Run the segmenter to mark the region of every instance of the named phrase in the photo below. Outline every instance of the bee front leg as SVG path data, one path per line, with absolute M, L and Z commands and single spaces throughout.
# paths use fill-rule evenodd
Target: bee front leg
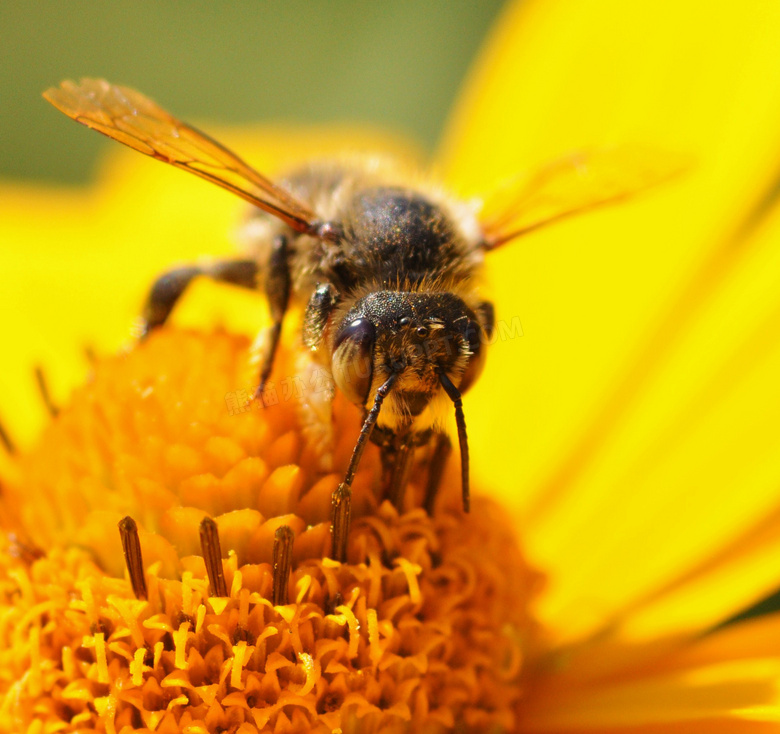
M 478 320 L 484 331 L 488 339 L 491 338 L 495 328 L 495 312 L 493 304 L 487 301 L 483 301 L 476 306 L 475 310 Z
M 332 471 L 336 437 L 333 418 L 333 402 L 335 395 L 335 385 L 329 370 L 312 358 L 311 353 L 302 351 L 296 361 L 297 371 L 302 379 L 302 388 L 299 404 L 300 419 L 306 444 L 319 471 L 326 472 Z
M 445 466 L 447 460 L 452 451 L 452 444 L 449 436 L 445 433 L 438 433 L 433 437 L 432 442 L 433 446 L 429 461 L 429 471 L 428 478 L 423 506 L 430 517 L 434 514 L 434 508 Z
M 307 443 L 315 455 L 318 468 L 323 471 L 332 471 L 335 440 L 332 406 L 335 394 L 335 386 L 331 372 L 315 356 L 322 348 L 325 331 L 330 317 L 339 300 L 338 292 L 331 284 L 327 283 L 317 287 L 310 299 L 306 309 L 302 333 L 303 342 L 309 351 L 302 352 L 298 361 L 298 371 L 303 379 L 304 389 L 300 402 L 301 416 Z
M 217 281 L 252 289 L 257 288 L 258 265 L 255 260 L 233 260 L 231 261 L 220 261 L 206 266 L 187 266 L 174 269 L 163 274 L 156 280 L 149 293 L 143 312 L 143 325 L 142 339 L 153 330 L 166 322 L 178 301 L 194 278 L 202 275 Z
M 387 481 L 386 496 L 398 511 L 403 514 L 405 492 L 415 448 L 411 434 L 407 435 L 394 442 L 391 450 L 386 446 L 382 446 L 383 481 Z
M 415 449 L 419 444 L 419 434 L 415 435 L 408 431 L 397 432 L 385 427 L 376 426 L 371 436 L 371 441 L 379 446 L 382 467 L 381 486 L 381 497 L 390 501 L 401 514 L 402 514 L 406 487 L 409 476 L 409 472 Z
M 274 358 L 281 334 L 283 319 L 288 306 L 291 287 L 291 279 L 288 258 L 288 239 L 286 235 L 277 235 L 274 239 L 269 260 L 265 284 L 266 295 L 269 303 L 273 325 L 269 327 L 264 336 L 258 387 L 255 393 L 255 399 L 262 400 L 262 395 L 272 370 Z
M 327 324 L 333 311 L 338 304 L 340 299 L 339 293 L 331 283 L 325 283 L 318 286 L 310 298 L 305 313 L 302 334 L 303 342 L 313 353 L 320 349 Z

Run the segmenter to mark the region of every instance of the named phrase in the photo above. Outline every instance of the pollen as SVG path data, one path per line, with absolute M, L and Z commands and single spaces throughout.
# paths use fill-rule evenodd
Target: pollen
M 295 349 L 282 350 L 274 382 L 278 403 L 264 407 L 252 401 L 249 343 L 241 337 L 163 329 L 126 354 L 98 361 L 93 376 L 57 413 L 34 449 L 19 456 L 2 481 L 3 522 L 0 551 L 0 729 L 4 731 L 81 732 L 251 732 L 512 731 L 522 699 L 526 661 L 538 634 L 529 608 L 541 586 L 540 576 L 525 563 L 504 512 L 492 501 L 476 496 L 469 515 L 461 511 L 459 462 L 448 461 L 431 515 L 424 508 L 428 452 L 419 448 L 402 508 L 382 498 L 382 468 L 377 447 L 368 446 L 341 521 L 347 532 L 333 552 L 333 504 L 360 427 L 360 413 L 337 397 L 333 473 L 323 473 L 302 429 L 298 401 L 307 387 L 295 374 Z

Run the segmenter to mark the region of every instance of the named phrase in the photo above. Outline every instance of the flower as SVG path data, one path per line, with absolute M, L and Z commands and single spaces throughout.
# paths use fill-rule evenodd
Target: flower
M 641 8 L 606 0 L 574 4 L 537 1 L 510 6 L 462 97 L 438 159 L 443 178 L 462 195 L 481 194 L 517 170 L 586 144 L 636 139 L 668 149 L 695 153 L 699 162 L 686 179 L 632 202 L 557 226 L 492 254 L 489 274 L 504 318 L 521 317 L 524 337 L 496 345 L 483 379 L 468 398 L 475 473 L 515 510 L 526 555 L 549 579 L 540 592 L 524 561 L 502 546 L 528 588 L 517 608 L 502 608 L 524 657 L 518 671 L 516 719 L 497 722 L 524 731 L 751 731 L 778 725 L 778 618 L 770 616 L 712 630 L 777 585 L 777 377 L 777 218 L 774 203 L 780 110 L 772 93 L 780 75 L 775 46 L 780 11 L 763 4 L 708 8 L 664 2 Z M 139 286 L 188 250 L 218 252 L 210 233 L 227 231 L 227 208 L 204 206 L 205 188 L 142 162 L 123 158 L 87 204 L 11 190 L 5 200 L 4 235 L 25 242 L 33 230 L 29 217 L 46 205 L 51 221 L 34 223 L 38 233 L 68 244 L 108 231 L 114 244 L 103 255 L 111 264 L 126 256 L 138 261 Z M 81 529 L 76 503 L 85 491 L 66 495 L 92 554 L 57 545 L 30 566 L 36 586 L 25 585 L 25 573 L 8 574 L 6 590 L 15 593 L 5 632 L 39 651 L 44 619 L 61 590 L 89 575 L 89 563 L 111 563 L 99 522 Z M 66 339 L 99 342 L 97 332 L 128 317 L 87 303 Z M 99 273 L 111 288 L 128 277 L 124 266 L 106 275 L 92 248 L 55 294 L 62 298 Z M 173 333 L 131 354 L 126 362 L 148 370 L 153 350 L 203 349 L 203 337 Z M 21 498 L 32 470 L 11 466 L 8 483 L 15 501 L 4 503 L 4 526 L 17 522 L 11 514 L 41 511 Z M 67 662 L 105 676 L 98 623 L 90 645 Z M 295 696 L 311 684 L 315 661 L 287 659 Z M 150 588 L 165 588 L 164 564 L 177 562 L 164 541 L 143 556 L 160 564 Z M 52 669 L 34 654 L 19 686 L 41 686 Z M 149 677 L 149 657 L 137 640 L 125 677 Z M 182 323 L 205 323 L 197 308 L 214 311 L 211 294 L 195 294 Z M 227 640 L 220 649 L 233 656 L 226 677 L 247 659 L 248 640 Z M 267 153 L 241 141 L 230 141 L 262 170 L 276 169 Z M 115 612 L 112 625 L 124 620 L 129 632 L 116 641 L 128 655 L 135 612 Z M 94 568 L 106 594 L 130 596 L 127 581 L 111 581 Z M 116 724 L 115 698 L 107 692 L 93 712 Z M 205 592 L 203 567 L 192 564 L 190 581 L 193 595 Z M 7 547 L 29 563 L 38 552 L 19 540 Z M 199 502 L 215 502 L 213 487 L 190 482 Z M 393 569 L 410 600 L 415 571 Z M 91 603 L 82 590 L 72 612 L 89 617 Z M 169 243 L 169 249 L 143 254 L 138 240 Z M 240 349 L 230 337 L 216 336 L 207 344 Z M 242 456 L 223 444 L 211 460 Z M 154 485 L 146 498 L 152 504 L 169 499 Z M 191 516 L 169 523 L 175 533 L 197 519 Z M 368 617 L 359 637 L 371 656 Z M 184 459 L 184 480 L 203 470 Z M 65 532 L 57 522 L 48 530 L 28 522 L 39 534 Z M 21 688 L 11 688 L 4 711 L 12 709 Z M 69 452 L 83 476 L 93 468 Z M 386 528 L 405 518 L 379 515 Z M 508 661 L 495 675 L 516 671 Z
M 420 506 L 419 494 L 404 513 L 376 500 L 374 488 L 382 472 L 373 446 L 352 491 L 352 523 L 345 563 L 331 559 L 331 499 L 341 474 L 319 475 L 303 443 L 293 391 L 317 389 L 287 377 L 273 387 L 279 401 L 259 411 L 235 385 L 249 384 L 249 340 L 224 334 L 205 335 L 165 329 L 128 354 L 104 361 L 44 434 L 36 450 L 21 459 L 18 479 L 6 486 L 6 503 L 20 515 L 3 554 L 2 715 L 5 728 L 24 731 L 37 719 L 46 730 L 72 730 L 240 731 L 361 731 L 512 728 L 521 694 L 520 672 L 536 631 L 527 608 L 540 579 L 522 560 L 512 529 L 495 503 L 479 501 L 467 518 L 461 510 L 457 467 L 452 465 L 432 518 Z M 342 474 L 349 456 L 357 410 L 339 399 L 337 463 Z M 138 573 L 123 581 L 122 545 L 139 539 Z M 281 374 L 294 374 L 291 355 L 282 353 Z M 425 487 L 413 481 L 412 494 Z

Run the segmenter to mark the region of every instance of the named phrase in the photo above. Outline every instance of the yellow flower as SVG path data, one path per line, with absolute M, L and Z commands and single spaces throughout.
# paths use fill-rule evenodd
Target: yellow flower
M 636 141 L 696 155 L 697 167 L 686 179 L 632 202 L 530 236 L 491 255 L 489 274 L 502 320 L 521 319 L 523 337 L 495 344 L 482 381 L 467 398 L 475 474 L 515 512 L 525 554 L 548 578 L 542 591 L 487 501 L 466 521 L 444 501 L 433 518 L 374 507 L 365 493 L 347 564 L 334 570 L 321 560 L 328 491 L 308 476 L 289 409 L 229 416 L 224 396 L 245 385 L 240 338 L 170 331 L 123 358 L 107 359 L 33 451 L 6 467 L 2 521 L 6 529 L 24 525 L 32 543 L 46 543 L 45 559 L 24 538 L 10 539 L 3 554 L 3 725 L 11 730 L 56 731 L 57 717 L 71 727 L 223 728 L 305 730 L 314 717 L 346 731 L 388 726 L 413 731 L 457 726 L 532 731 L 749 731 L 775 728 L 779 722 L 780 622 L 774 615 L 711 631 L 777 586 L 780 573 L 777 511 L 780 249 L 775 201 L 780 124 L 778 34 L 780 7 L 758 2 L 724 7 L 662 2 L 646 6 L 602 0 L 577 4 L 534 0 L 510 6 L 469 83 L 436 160 L 443 180 L 461 196 L 480 195 L 519 170 L 589 144 Z M 6 324 L 6 342 L 50 366 L 56 394 L 78 368 L 80 343 L 115 349 L 145 286 L 173 261 L 228 252 L 234 205 L 221 193 L 142 160 L 117 156 L 92 195 L 3 189 L 1 236 L 26 248 L 5 254 L 4 288 L 20 304 Z M 264 171 L 277 171 L 291 145 L 297 159 L 339 148 L 398 144 L 352 133 L 298 136 L 266 130 L 255 140 L 236 135 L 226 140 Z M 227 322 L 233 332 L 256 327 L 262 304 L 203 286 L 182 306 L 179 325 Z M 196 541 L 202 513 L 217 516 L 220 535 L 236 552 L 224 563 L 231 601 L 215 609 Z M 295 514 L 299 552 L 286 606 L 270 605 L 273 518 Z M 119 539 L 112 524 L 130 509 L 141 527 L 149 601 L 136 601 L 121 573 Z M 436 572 L 460 564 L 469 587 L 468 600 L 425 617 L 414 604 L 436 605 Z M 7 425 L 23 440 L 36 431 L 26 412 L 32 396 L 21 390 L 2 396 Z M 339 676 L 383 669 L 393 682 L 375 672 L 358 701 Z M 325 630 L 319 640 L 334 647 L 333 657 L 313 655 L 301 626 Z M 276 658 L 259 638 L 271 627 L 290 635 Z M 474 618 L 453 637 L 433 627 L 471 610 Z M 46 265 L 29 273 L 29 243 L 48 248 Z M 354 600 L 328 598 L 328 583 L 359 589 Z M 390 547 L 398 550 L 397 562 L 360 563 Z M 323 677 L 344 695 L 316 697 Z M 198 402 L 204 385 L 215 386 L 211 405 Z M 255 503 L 242 511 L 224 498 Z M 404 625 L 387 611 L 397 602 Z M 176 382 L 187 399 L 177 409 Z M 339 420 L 355 425 L 345 405 Z M 372 582 L 382 593 L 368 603 Z

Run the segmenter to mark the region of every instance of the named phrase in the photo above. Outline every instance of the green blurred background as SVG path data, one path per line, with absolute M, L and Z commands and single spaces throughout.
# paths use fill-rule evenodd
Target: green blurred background
M 57 182 L 80 182 L 88 180 L 105 141 L 67 122 L 39 96 L 44 89 L 67 77 L 98 76 L 142 90 L 181 118 L 226 123 L 272 121 L 319 122 L 348 121 L 368 123 L 407 134 L 428 149 L 432 148 L 468 67 L 503 1 L 403 0 L 373 3 L 350 0 L 237 0 L 233 2 L 164 2 L 63 0 L 1 0 L 0 5 L 0 137 L 0 177 Z

